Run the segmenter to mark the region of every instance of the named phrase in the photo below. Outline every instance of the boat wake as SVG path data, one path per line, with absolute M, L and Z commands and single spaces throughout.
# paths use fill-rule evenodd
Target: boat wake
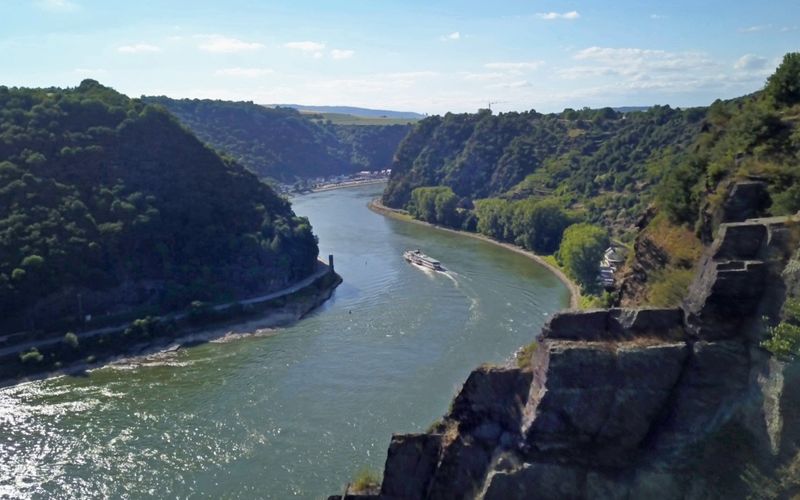
M 455 284 L 456 288 L 460 288 L 460 284 L 457 278 L 457 274 L 451 271 L 447 271 L 443 272 L 439 273 L 442 274 L 448 278 Z

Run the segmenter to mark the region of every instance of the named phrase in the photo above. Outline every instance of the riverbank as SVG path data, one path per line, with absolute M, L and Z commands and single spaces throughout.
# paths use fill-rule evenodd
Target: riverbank
M 136 321 L 124 325 L 76 333 L 71 339 L 58 337 L 30 342 L 0 350 L 0 387 L 14 385 L 20 382 L 67 374 L 78 375 L 113 362 L 152 355 L 159 352 L 174 350 L 229 337 L 243 335 L 247 332 L 261 333 L 270 329 L 288 326 L 298 321 L 329 299 L 338 285 L 342 283 L 342 278 L 321 261 L 314 274 L 279 291 L 230 303 L 209 307 L 200 313 L 186 312 Z
M 517 246 L 507 243 L 498 241 L 481 234 L 444 227 L 415 219 L 405 211 L 387 207 L 380 202 L 379 198 L 371 200 L 368 206 L 372 211 L 394 219 L 426 226 L 440 230 L 462 235 L 487 242 L 525 256 L 546 268 L 551 272 L 566 286 L 570 293 L 569 309 L 579 309 L 580 301 L 581 296 L 579 287 L 559 268 L 548 262 L 541 256 Z
M 326 185 L 316 188 L 312 189 L 311 192 L 320 192 L 338 189 L 364 186 L 385 183 L 389 180 L 386 177 L 381 179 L 373 179 L 360 181 L 346 182 L 334 184 Z

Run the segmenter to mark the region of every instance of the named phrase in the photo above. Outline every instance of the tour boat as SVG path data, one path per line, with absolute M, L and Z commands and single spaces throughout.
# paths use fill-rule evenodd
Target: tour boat
M 403 255 L 406 261 L 413 264 L 436 271 L 445 272 L 446 270 L 441 264 L 440 262 L 424 254 L 418 249 L 416 250 L 406 250 Z

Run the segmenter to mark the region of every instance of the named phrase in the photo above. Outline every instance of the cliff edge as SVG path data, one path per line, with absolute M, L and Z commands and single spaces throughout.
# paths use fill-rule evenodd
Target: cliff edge
M 696 276 L 682 307 L 668 309 L 615 309 L 559 313 L 544 327 L 528 368 L 482 367 L 471 373 L 445 417 L 426 434 L 393 435 L 388 453 L 380 493 L 362 498 L 482 498 L 486 499 L 543 498 L 738 498 L 746 496 L 748 475 L 769 471 L 795 454 L 800 441 L 800 375 L 796 366 L 779 362 L 760 346 L 771 318 L 777 320 L 792 278 L 783 271 L 797 245 L 800 219 L 783 217 L 722 224 L 716 239 L 703 256 Z

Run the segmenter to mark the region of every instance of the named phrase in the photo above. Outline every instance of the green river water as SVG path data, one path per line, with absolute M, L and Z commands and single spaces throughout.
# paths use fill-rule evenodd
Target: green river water
M 345 280 L 326 304 L 292 327 L 217 341 L 186 349 L 110 365 L 82 377 L 59 377 L 0 389 L 0 498 L 109 498 L 319 498 L 339 492 L 360 468 L 381 471 L 392 432 L 421 432 L 446 411 L 451 398 L 471 370 L 483 362 L 501 362 L 536 335 L 549 315 L 568 304 L 568 291 L 552 274 L 527 258 L 485 242 L 387 218 L 369 211 L 366 205 L 384 186 L 376 185 L 317 193 L 292 200 L 297 213 L 308 216 L 320 241 L 321 256 L 334 253 L 336 268 Z M 415 247 L 442 261 L 449 273 L 429 273 L 404 262 L 401 253 Z

